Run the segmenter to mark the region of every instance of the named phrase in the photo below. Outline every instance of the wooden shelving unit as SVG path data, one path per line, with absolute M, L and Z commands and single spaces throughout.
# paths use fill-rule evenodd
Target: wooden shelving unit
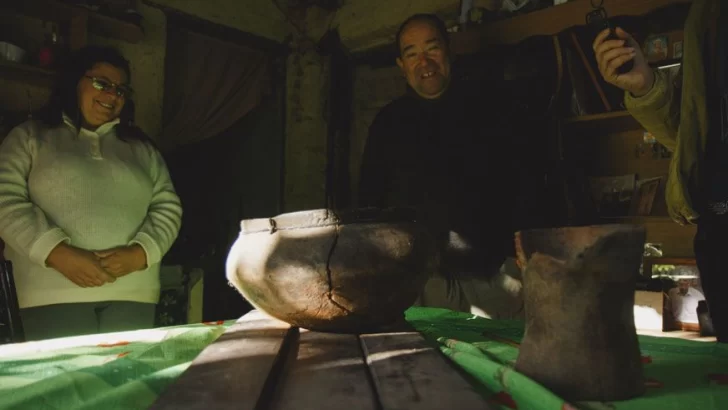
M 641 125 L 626 111 L 616 111 L 612 112 L 566 118 L 561 121 L 562 128 L 566 129 L 565 135 L 580 137 L 586 137 L 596 134 L 601 134 L 616 133 L 633 130 L 637 130 L 641 129 Z
M 616 112 L 611 112 L 580 116 L 568 118 L 564 119 L 564 123 L 569 124 L 573 123 L 592 122 L 600 121 L 605 120 L 610 120 L 616 118 L 630 117 L 630 114 L 626 111 L 614 111 Z
M 33 66 L 11 62 L 10 61 L 0 60 L 0 77 L 7 80 L 20 82 L 22 83 L 45 87 L 50 87 L 53 83 L 56 73 L 53 71 Z
M 695 265 L 696 263 L 695 258 L 680 258 L 658 257 L 647 257 L 644 262 L 648 262 L 653 265 Z
M 67 4 L 57 0 L 23 0 L 21 1 L 11 1 L 0 5 L 0 11 L 5 10 L 50 21 L 57 21 L 79 19 L 83 21 L 85 28 L 90 32 L 102 36 L 133 43 L 137 43 L 145 37 L 143 28 L 133 23 L 91 11 L 85 8 Z M 72 43 L 71 48 L 77 48 Z
M 664 216 L 652 215 L 650 216 L 637 216 L 615 217 L 604 217 L 600 218 L 604 223 L 625 224 L 633 224 L 656 223 L 660 223 L 673 222 L 669 216 Z
M 70 5 L 58 0 L 19 0 L 19 1 L 0 1 L 0 16 L 6 24 L 17 22 L 10 32 L 29 41 L 32 47 L 40 42 L 37 36 L 42 23 L 49 22 L 56 24 L 65 37 L 68 48 L 75 50 L 85 46 L 88 42 L 89 33 L 136 44 L 144 38 L 144 31 L 141 27 L 129 22 L 94 12 L 82 7 Z M 46 101 L 49 96 L 56 75 L 54 71 L 27 64 L 22 64 L 0 60 L 0 110 L 11 112 L 24 112 L 28 110 L 28 94 L 32 95 L 31 108 L 36 109 Z M 30 53 L 35 52 L 31 48 Z
M 574 0 L 561 5 L 555 6 L 503 20 L 487 24 L 460 32 L 452 33 L 452 50 L 457 54 L 465 54 L 477 52 L 490 45 L 515 44 L 529 37 L 537 35 L 554 35 L 569 27 L 585 24 L 585 15 L 593 9 L 589 0 Z M 688 3 L 692 0 L 604 0 L 603 6 L 611 16 L 630 16 L 643 15 L 662 7 L 678 3 Z
M 697 231 L 697 225 L 689 225 L 683 226 L 678 224 L 670 218 L 666 216 L 645 216 L 643 217 L 601 218 L 601 222 L 607 224 L 624 224 L 639 225 L 645 227 L 647 236 L 646 242 L 661 244 L 664 255 L 668 257 L 682 260 L 694 258 L 693 245 L 693 238 Z

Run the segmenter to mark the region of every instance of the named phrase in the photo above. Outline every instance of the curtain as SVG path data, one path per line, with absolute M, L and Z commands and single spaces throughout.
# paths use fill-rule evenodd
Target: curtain
M 161 148 L 166 151 L 179 146 L 201 141 L 220 134 L 229 128 L 259 104 L 262 99 L 269 91 L 271 85 L 269 56 L 264 52 L 184 29 L 169 23 L 168 29 L 163 116 L 163 129 L 158 141 Z
M 274 87 L 272 93 L 262 101 L 260 105 L 221 134 L 199 142 L 182 146 L 165 155 L 177 192 L 181 198 L 184 211 L 180 235 L 165 259 L 166 264 L 181 264 L 188 267 L 201 268 L 204 272 L 203 321 L 239 318 L 251 308 L 234 288 L 228 285 L 225 275 L 225 263 L 228 251 L 239 233 L 241 219 L 269 217 L 280 213 L 283 161 L 284 129 L 283 93 L 281 87 Z
M 182 227 L 177 240 L 165 257 L 164 264 L 179 264 L 191 268 L 201 268 L 204 272 L 203 321 L 237 318 L 252 308 L 237 291 L 228 285 L 225 275 L 225 262 L 228 250 L 239 233 L 240 220 L 274 215 L 280 212 L 284 133 L 284 71 L 281 65 L 286 60 L 278 58 L 276 43 L 252 48 L 256 43 L 234 33 L 194 22 L 169 14 L 162 133 L 158 140 L 184 209 Z

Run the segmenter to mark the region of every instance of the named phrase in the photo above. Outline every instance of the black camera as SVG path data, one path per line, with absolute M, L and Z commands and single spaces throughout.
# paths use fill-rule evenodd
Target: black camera
M 618 40 L 620 39 L 616 34 L 614 29 L 609 22 L 605 8 L 599 7 L 586 14 L 586 22 L 589 27 L 591 27 L 592 31 L 595 36 L 604 30 L 609 28 L 609 34 L 606 40 Z M 634 66 L 634 60 L 629 60 L 616 69 L 619 74 L 624 74 L 632 70 Z

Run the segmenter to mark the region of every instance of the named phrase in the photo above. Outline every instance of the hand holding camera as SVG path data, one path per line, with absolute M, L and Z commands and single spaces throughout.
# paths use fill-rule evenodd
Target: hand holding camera
M 594 50 L 600 73 L 608 83 L 630 92 L 636 97 L 642 96 L 649 92 L 654 82 L 654 73 L 642 51 L 639 45 L 630 35 L 620 28 L 613 30 L 617 39 L 609 39 L 611 31 L 607 28 L 598 34 L 593 44 Z M 619 69 L 630 63 L 633 67 L 628 71 Z
M 595 9 L 586 15 L 586 21 L 596 36 L 593 47 L 599 70 L 605 80 L 615 86 L 630 92 L 637 97 L 644 95 L 651 89 L 654 82 L 654 73 L 648 63 L 638 43 L 626 32 L 620 28 L 613 28 L 609 22 L 605 8 L 592 4 Z

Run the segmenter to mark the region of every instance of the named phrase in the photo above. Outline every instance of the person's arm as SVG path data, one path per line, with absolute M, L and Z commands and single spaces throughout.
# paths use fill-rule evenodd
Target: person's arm
M 673 79 L 665 70 L 656 70 L 649 66 L 648 62 L 634 38 L 620 28 L 616 28 L 617 39 L 608 39 L 609 30 L 602 31 L 595 39 L 593 46 L 600 73 L 607 82 L 625 91 L 625 105 L 632 116 L 636 119 L 664 145 L 672 152 L 676 146 L 679 117 L 680 94 L 679 90 L 680 82 Z M 619 73 L 619 67 L 631 60 L 635 64 L 630 72 Z
M 625 105 L 630 114 L 662 144 L 671 151 L 676 150 L 677 134 L 680 118 L 680 97 L 679 78 L 674 78 L 664 70 L 655 70 L 654 75 L 654 84 L 648 93 L 640 97 L 636 97 L 629 92 L 625 92 Z
M 31 201 L 28 186 L 28 178 L 35 155 L 36 141 L 31 135 L 31 124 L 27 123 L 14 128 L 6 137 L 0 147 L 0 235 L 9 247 L 28 256 L 35 263 L 47 267 L 47 259 L 53 249 L 63 242 L 70 243 L 70 238 L 62 229 L 57 226 L 45 215 L 44 211 Z
M 176 193 L 170 176 L 164 160 L 161 155 L 156 149 L 149 147 L 149 169 L 153 184 L 153 192 L 147 215 L 143 223 L 133 239 L 129 242 L 128 246 L 139 245 L 143 249 L 146 256 L 146 265 L 150 266 L 159 263 L 164 255 L 169 251 L 180 230 L 182 217 L 182 208 L 180 199 Z

